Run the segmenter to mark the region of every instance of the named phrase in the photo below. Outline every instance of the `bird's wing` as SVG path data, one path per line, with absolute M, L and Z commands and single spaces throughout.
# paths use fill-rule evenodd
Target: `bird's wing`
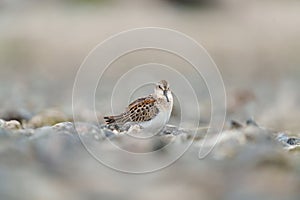
M 105 120 L 107 124 L 117 123 L 118 124 L 123 124 L 127 122 L 139 122 L 148 121 L 150 120 L 157 115 L 159 111 L 155 104 L 156 100 L 154 97 L 150 96 L 146 97 L 140 98 L 130 103 L 125 112 L 117 116 L 112 116 L 104 117 Z
M 147 96 L 149 97 L 140 98 L 131 103 L 128 107 L 126 114 L 130 116 L 131 121 L 135 122 L 148 121 L 155 117 L 158 113 L 159 111 L 156 105 L 155 106 L 156 99 L 151 96 Z

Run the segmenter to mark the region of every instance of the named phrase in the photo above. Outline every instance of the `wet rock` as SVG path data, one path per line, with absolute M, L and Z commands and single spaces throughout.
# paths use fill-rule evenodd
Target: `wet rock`
M 291 145 L 299 145 L 300 143 L 300 138 L 289 138 L 287 141 L 288 144 Z
M 281 134 L 280 132 L 276 138 L 285 148 L 286 149 L 292 151 L 296 150 L 300 150 L 300 138 L 298 137 L 290 136 L 287 134 L 282 132 Z

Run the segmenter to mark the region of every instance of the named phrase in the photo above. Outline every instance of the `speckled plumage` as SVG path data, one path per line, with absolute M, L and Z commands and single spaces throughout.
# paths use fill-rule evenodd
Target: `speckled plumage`
M 171 112 L 173 104 L 173 100 L 171 92 L 170 92 L 168 83 L 164 79 L 156 85 L 154 94 L 148 95 L 150 96 L 140 98 L 136 100 L 129 104 L 129 105 L 126 109 L 126 111 L 119 115 L 115 116 L 108 116 L 104 117 L 107 124 L 115 124 L 122 125 L 128 123 L 147 124 L 147 126 L 154 126 L 159 123 L 161 127 L 166 124 L 169 119 Z
M 156 105 L 156 99 L 151 96 L 147 96 L 149 97 L 140 98 L 131 103 L 127 108 L 125 112 L 121 114 L 116 116 L 112 116 L 104 117 L 104 118 L 108 124 L 115 123 L 119 124 L 123 124 L 127 122 L 139 122 L 148 121 L 150 120 L 157 115 L 159 111 Z

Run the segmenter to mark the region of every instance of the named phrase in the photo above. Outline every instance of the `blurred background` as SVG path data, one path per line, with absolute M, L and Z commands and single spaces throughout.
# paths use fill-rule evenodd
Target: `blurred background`
M 121 31 L 133 28 L 151 26 L 163 27 L 177 30 L 190 36 L 204 46 L 215 61 L 223 77 L 228 97 L 228 115 L 233 118 L 245 118 L 254 117 L 265 125 L 280 129 L 298 130 L 300 126 L 298 122 L 300 115 L 299 106 L 298 83 L 300 71 L 299 62 L 300 42 L 298 38 L 300 31 L 299 1 L 295 0 L 238 0 L 130 0 L 63 0 L 59 1 L 51 0 L 42 1 L 26 0 L 1 0 L 0 5 L 0 70 L 1 89 L 0 93 L 2 118 L 8 110 L 20 109 L 26 112 L 36 113 L 50 107 L 59 107 L 70 113 L 70 106 L 73 82 L 77 71 L 84 58 L 93 47 L 108 37 Z
M 204 46 L 217 65 L 223 77 L 228 98 L 227 119 L 236 119 L 242 121 L 253 116 L 258 123 L 275 130 L 282 131 L 287 130 L 295 134 L 300 128 L 300 96 L 299 92 L 300 76 L 300 1 L 296 0 L 42 0 L 0 0 L 0 118 L 7 119 L 30 118 L 36 114 L 50 108 L 58 109 L 67 117 L 61 118 L 68 120 L 71 116 L 72 89 L 77 70 L 90 50 L 100 42 L 112 35 L 128 29 L 151 26 L 175 29 L 190 36 Z M 20 154 L 11 158 L 6 154 L 2 154 L 2 159 L 9 164 L 3 166 L 0 189 L 1 199 L 20 199 L 17 193 L 11 196 L 6 192 L 20 188 L 19 192 L 29 199 L 62 199 L 66 197 L 76 199 L 98 199 L 102 197 L 113 199 L 126 196 L 129 200 L 135 197 L 150 199 L 162 197 L 175 198 L 179 196 L 192 198 L 217 199 L 221 197 L 228 199 L 240 199 L 242 194 L 250 199 L 257 198 L 268 199 L 265 193 L 277 191 L 276 195 L 283 197 L 289 195 L 287 199 L 297 199 L 297 193 L 295 188 L 282 189 L 282 185 L 297 186 L 299 179 L 292 174 L 278 172 L 276 168 L 251 173 L 243 180 L 236 179 L 231 188 L 222 186 L 233 176 L 235 167 L 228 161 L 222 164 L 213 162 L 206 165 L 196 164 L 189 157 L 184 160 L 189 166 L 181 162 L 167 171 L 154 175 L 147 175 L 143 178 L 136 177 L 130 181 L 130 187 L 126 181 L 131 177 L 99 167 L 91 167 L 96 172 L 94 177 L 89 171 L 90 164 L 83 168 L 69 163 L 69 168 L 55 171 L 50 167 L 41 166 L 36 160 L 33 165 L 29 158 Z M 23 170 L 7 167 L 21 164 L 27 166 Z M 265 185 L 271 182 L 275 183 L 265 191 Z M 259 179 L 264 179 L 269 180 L 260 185 Z M 39 185 L 36 192 L 30 185 Z M 237 192 L 235 188 L 242 185 L 242 189 Z M 255 192 L 261 192 L 261 196 L 254 196 Z M 6 170 L 16 170 L 12 173 L 5 173 Z M 171 178 L 180 170 L 176 179 Z M 239 176 L 246 175 L 239 171 Z M 67 175 L 60 178 L 60 173 Z M 195 173 L 200 176 L 195 179 Z M 66 165 L 59 163 L 60 167 Z M 139 188 L 137 192 L 134 188 Z

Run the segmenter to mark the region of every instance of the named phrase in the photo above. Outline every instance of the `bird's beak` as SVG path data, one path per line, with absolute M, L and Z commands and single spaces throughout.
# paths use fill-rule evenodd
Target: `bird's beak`
M 167 93 L 168 91 L 167 90 L 163 90 L 163 93 L 166 97 L 168 103 L 169 101 L 169 99 Z

